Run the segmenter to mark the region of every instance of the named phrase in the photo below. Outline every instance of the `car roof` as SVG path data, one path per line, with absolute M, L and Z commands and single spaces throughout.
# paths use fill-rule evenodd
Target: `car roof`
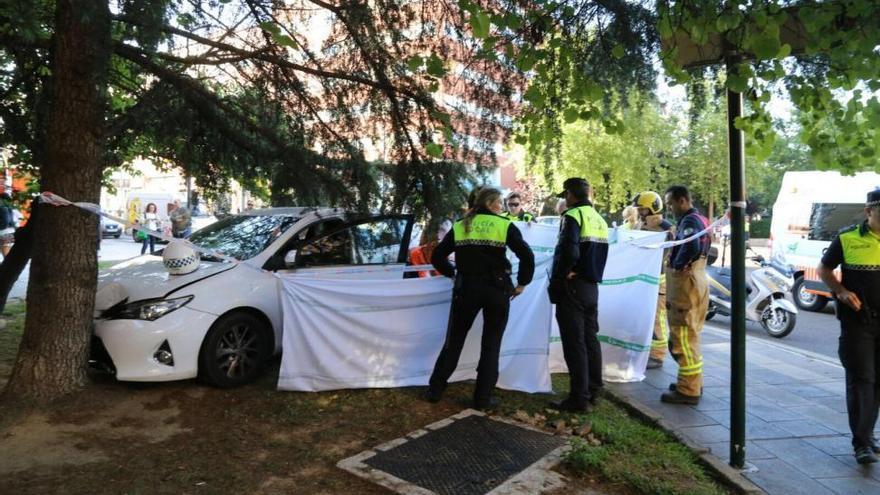
M 302 217 L 308 214 L 316 214 L 320 216 L 330 214 L 334 214 L 345 213 L 345 210 L 339 208 L 319 207 L 274 207 L 272 208 L 254 209 L 241 212 L 240 215 L 251 216 L 260 216 L 265 215 L 276 216 L 289 216 Z

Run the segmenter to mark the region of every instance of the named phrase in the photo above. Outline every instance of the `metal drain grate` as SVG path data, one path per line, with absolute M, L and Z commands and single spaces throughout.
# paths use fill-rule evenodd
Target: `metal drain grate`
M 565 439 L 477 415 L 469 415 L 423 434 L 361 460 L 363 464 L 399 479 L 439 494 L 480 495 L 487 493 L 565 444 Z

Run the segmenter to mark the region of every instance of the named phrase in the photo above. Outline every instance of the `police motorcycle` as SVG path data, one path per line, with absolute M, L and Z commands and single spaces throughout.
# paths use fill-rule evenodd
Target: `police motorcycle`
M 759 264 L 759 268 L 752 270 L 746 277 L 747 292 L 746 303 L 746 320 L 758 322 L 771 337 L 782 338 L 793 332 L 796 322 L 798 309 L 786 297 L 794 283 L 793 271 L 779 255 L 768 261 L 760 255 L 748 258 Z M 731 271 L 729 267 L 720 267 L 712 266 L 717 257 L 717 248 L 712 247 L 709 253 L 707 271 L 710 289 L 710 301 L 705 320 L 709 320 L 717 314 L 731 316 Z

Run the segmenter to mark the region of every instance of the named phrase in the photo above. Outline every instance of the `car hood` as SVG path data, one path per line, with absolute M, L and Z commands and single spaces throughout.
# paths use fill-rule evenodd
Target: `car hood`
M 144 255 L 118 264 L 100 271 L 98 278 L 98 285 L 96 299 L 96 311 L 102 311 L 126 299 L 131 302 L 147 299 L 160 298 L 173 291 L 192 283 L 234 268 L 236 264 L 217 262 L 202 262 L 197 270 L 187 275 L 172 275 L 167 272 L 160 257 L 152 255 Z

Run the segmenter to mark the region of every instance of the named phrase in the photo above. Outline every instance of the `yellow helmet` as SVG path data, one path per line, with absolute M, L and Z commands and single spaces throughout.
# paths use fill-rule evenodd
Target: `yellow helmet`
M 660 195 L 653 191 L 646 191 L 638 194 L 633 198 L 633 206 L 640 208 L 645 208 L 650 210 L 652 214 L 657 214 L 661 212 L 663 208 L 663 202 Z

